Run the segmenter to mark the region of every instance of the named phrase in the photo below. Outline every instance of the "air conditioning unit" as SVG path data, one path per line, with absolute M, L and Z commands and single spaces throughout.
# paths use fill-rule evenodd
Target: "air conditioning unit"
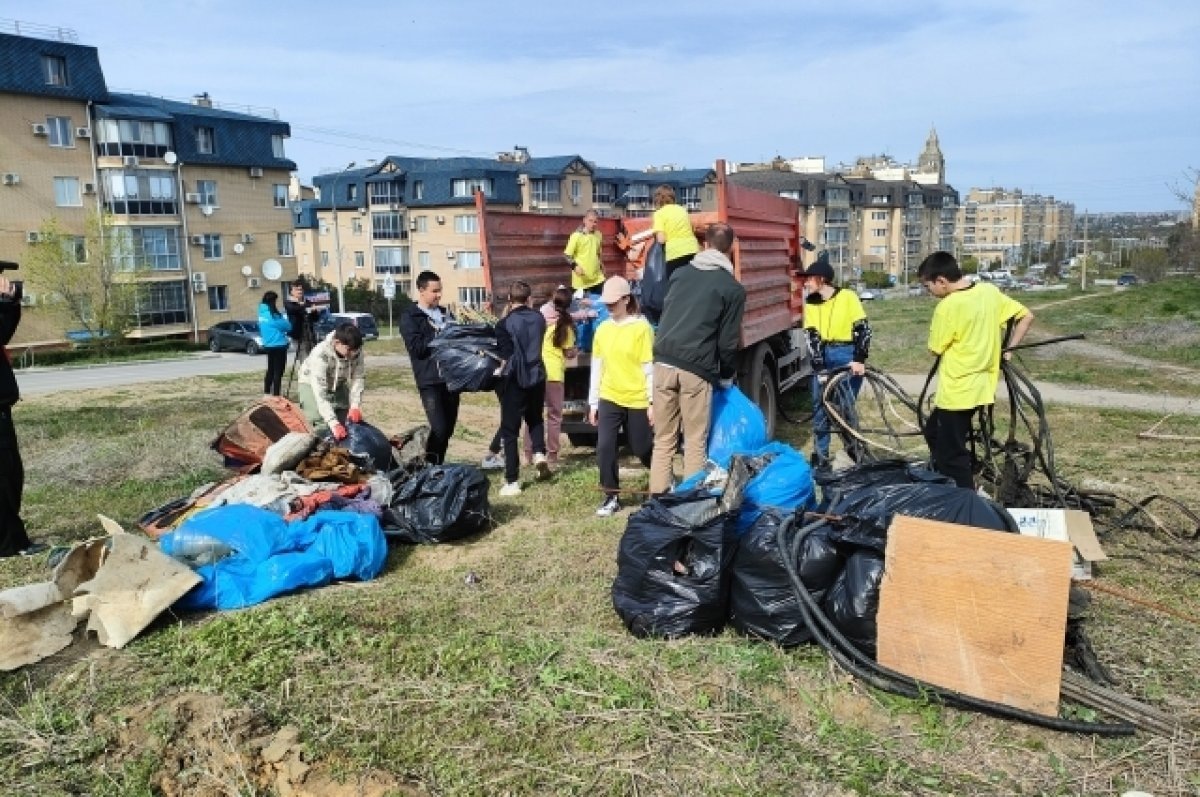
M 202 246 L 205 242 L 205 235 L 191 235 L 190 238 L 190 243 L 193 245 Z
M 252 178 L 261 178 L 263 175 L 263 169 L 260 167 L 249 167 L 249 176 Z
M 192 204 L 200 204 L 204 196 L 200 193 L 185 193 L 185 202 Z
M 365 215 L 368 213 L 368 209 L 365 207 L 359 207 L 358 210 L 359 215 Z
M 205 293 L 207 289 L 207 285 L 205 280 L 197 280 L 193 277 L 193 292 L 197 294 L 201 294 Z
M 135 167 L 139 165 L 139 160 L 137 156 L 130 155 L 122 157 L 122 162 L 124 166 L 131 167 Z
M 436 222 L 439 224 L 444 224 L 445 222 L 445 216 L 443 215 L 437 215 L 436 218 Z
M 259 278 L 255 277 L 251 277 L 247 279 L 247 287 L 251 289 L 255 289 L 260 288 L 261 282 Z
M 254 236 L 248 233 L 240 234 L 240 242 L 244 244 L 249 244 L 254 242 Z
M 409 223 L 409 227 L 410 231 L 416 231 L 418 226 L 418 222 L 415 218 L 411 218 Z
M 41 123 L 31 123 L 32 134 L 36 136 L 48 136 L 48 125 Z
M 446 250 L 446 256 L 448 260 L 453 260 L 457 258 L 457 253 L 453 250 Z
M 193 272 L 191 276 L 192 283 L 206 283 L 206 272 Z
M 91 129 L 88 127 L 77 127 L 75 130 L 75 134 L 77 138 L 86 139 L 91 139 Z
M 7 186 L 12 186 L 20 183 L 20 176 L 16 173 L 4 173 L 2 179 L 3 184 Z
M 580 197 L 576 196 L 571 196 L 570 199 L 571 204 L 576 206 L 580 204 Z
M 527 184 L 528 180 L 527 176 L 522 174 L 517 176 L 517 185 L 523 185 Z
M 27 243 L 38 243 L 42 240 L 42 236 L 40 232 L 36 231 L 30 231 L 26 233 L 26 239 Z
M 92 182 L 86 182 L 82 184 L 82 190 L 84 194 L 94 194 L 96 191 L 96 184 Z
M 36 295 L 31 293 L 24 293 L 21 298 L 20 303 L 23 306 L 32 306 L 36 304 Z

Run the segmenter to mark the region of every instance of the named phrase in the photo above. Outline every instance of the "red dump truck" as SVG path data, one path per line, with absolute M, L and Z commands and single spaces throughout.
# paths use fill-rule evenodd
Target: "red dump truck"
M 807 344 L 800 326 L 803 307 L 802 282 L 794 275 L 802 240 L 799 218 L 800 205 L 796 201 L 727 182 L 723 162 L 717 162 L 717 211 L 691 213 L 692 225 L 701 239 L 707 225 L 720 220 L 729 223 L 737 235 L 732 257 L 735 275 L 748 292 L 742 330 L 738 383 L 742 390 L 764 411 L 773 437 L 779 395 L 802 383 L 811 372 Z M 529 283 L 539 304 L 546 301 L 556 286 L 569 282 L 569 272 L 562 254 L 568 238 L 580 223 L 577 217 L 489 209 L 481 193 L 476 199 L 484 271 L 488 293 L 496 298 L 493 310 L 499 314 L 508 285 L 518 279 Z M 563 428 L 574 445 L 593 444 L 596 432 L 586 421 L 586 403 L 589 380 L 588 356 L 583 354 L 567 365 Z M 639 275 L 617 243 L 618 232 L 631 236 L 650 227 L 651 218 L 600 218 L 597 227 L 603 236 L 602 259 L 606 275 L 621 274 L 634 281 Z

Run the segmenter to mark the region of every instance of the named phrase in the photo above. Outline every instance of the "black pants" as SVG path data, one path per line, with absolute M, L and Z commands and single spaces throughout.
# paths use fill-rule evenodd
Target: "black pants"
M 287 346 L 264 348 L 267 360 L 267 366 L 264 378 L 264 394 L 276 396 L 281 395 L 282 377 L 286 368 Z
M 931 463 L 935 471 L 953 479 L 959 487 L 974 489 L 971 454 L 968 445 L 973 418 L 978 408 L 963 410 L 948 410 L 935 408 L 927 419 L 923 432 L 931 454 Z
M 501 404 L 501 436 L 504 450 L 506 483 L 518 482 L 520 471 L 520 454 L 519 437 L 522 421 L 527 425 L 530 433 L 534 452 L 545 454 L 545 442 L 543 412 L 545 396 L 545 381 L 540 382 L 528 388 L 521 388 L 514 377 L 505 381 Z
M 23 465 L 11 413 L 11 407 L 0 406 L 0 557 L 13 556 L 31 545 L 24 523 L 20 516 L 24 477 Z
M 693 258 L 695 257 L 695 253 L 693 253 L 669 260 L 665 262 L 665 275 L 664 279 L 669 280 L 671 275 L 679 268 L 692 262 Z M 664 295 L 665 298 L 665 290 Z
M 632 409 L 601 399 L 598 404 L 597 419 L 598 438 L 596 447 L 601 487 L 610 495 L 616 494 L 619 487 L 619 466 L 618 447 L 620 429 L 624 427 L 630 448 L 645 467 L 650 465 L 654 439 L 646 409 Z
M 430 428 L 430 432 L 426 447 L 426 461 L 435 464 L 444 464 L 448 446 L 455 429 L 459 411 L 460 395 L 449 391 L 444 383 L 437 385 L 419 388 L 419 393 Z

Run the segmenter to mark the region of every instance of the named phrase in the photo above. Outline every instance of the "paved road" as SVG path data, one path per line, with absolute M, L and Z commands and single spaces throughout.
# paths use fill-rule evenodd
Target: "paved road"
M 265 359 L 237 353 L 223 353 L 167 360 L 87 367 L 37 368 L 19 372 L 18 378 L 22 394 L 29 397 L 78 390 L 114 388 L 132 384 L 166 381 L 197 376 L 257 372 L 265 370 Z M 1045 403 L 1136 410 L 1168 414 L 1200 415 L 1200 399 L 1071 387 L 1046 383 L 1036 383 Z M 915 397 L 919 394 L 925 379 L 924 375 L 893 375 L 902 387 Z M 410 364 L 406 355 L 378 355 L 369 357 L 369 365 L 406 367 Z

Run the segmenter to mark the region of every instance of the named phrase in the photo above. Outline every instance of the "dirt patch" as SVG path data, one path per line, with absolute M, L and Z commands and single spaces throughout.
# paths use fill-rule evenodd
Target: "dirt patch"
M 348 777 L 336 777 L 327 765 L 308 760 L 300 730 L 290 725 L 273 731 L 262 716 L 250 708 L 230 708 L 221 696 L 184 692 L 164 700 L 143 704 L 115 718 L 103 718 L 97 722 L 97 730 L 115 737 L 115 749 L 110 750 L 108 763 L 119 766 L 149 757 L 159 763 L 148 780 L 152 788 L 166 797 L 202 797 L 269 792 L 285 797 L 381 797 L 399 794 L 412 795 L 427 794 L 419 787 L 400 782 L 391 774 L 370 769 Z

